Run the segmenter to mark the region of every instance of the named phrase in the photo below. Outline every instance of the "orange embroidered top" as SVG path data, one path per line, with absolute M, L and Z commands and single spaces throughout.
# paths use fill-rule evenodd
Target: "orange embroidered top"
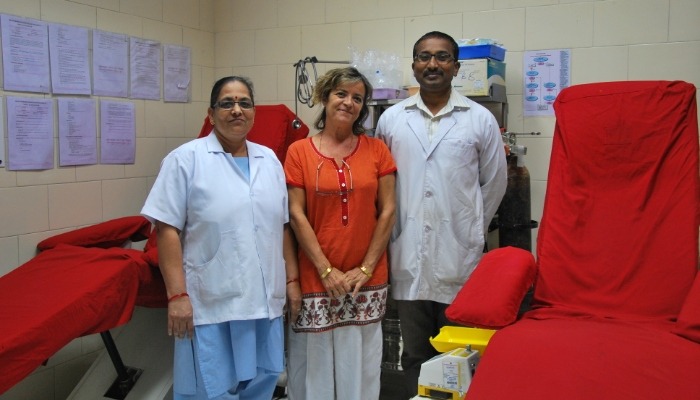
M 360 265 L 369 246 L 377 221 L 378 182 L 380 177 L 396 171 L 395 163 L 386 145 L 377 139 L 364 135 L 359 135 L 355 149 L 338 165 L 334 159 L 322 155 L 314 145 L 310 138 L 294 142 L 288 149 L 285 165 L 286 184 L 305 189 L 307 217 L 326 256 L 334 267 L 344 272 Z M 338 301 L 328 296 L 317 271 L 301 248 L 299 254 L 300 283 L 304 299 L 302 313 L 313 303 Z M 385 294 L 388 277 L 387 257 L 385 252 L 375 267 L 371 278 L 361 290 L 370 298 L 377 297 L 376 290 L 381 290 L 385 301 Z M 309 327 L 330 329 L 339 323 L 345 324 L 353 322 L 331 318 L 326 322 L 311 323 Z M 368 323 L 373 321 L 359 321 L 355 318 L 358 323 Z M 374 320 L 376 316 L 367 318 Z

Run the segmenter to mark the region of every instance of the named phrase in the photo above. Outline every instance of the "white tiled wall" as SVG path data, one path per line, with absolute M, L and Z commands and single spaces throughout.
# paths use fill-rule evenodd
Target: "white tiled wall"
M 10 171 L 0 167 L 0 275 L 4 275 L 33 257 L 37 243 L 49 236 L 89 224 L 138 213 L 159 169 L 160 162 L 168 151 L 197 135 L 206 112 L 210 88 L 215 78 L 215 46 L 214 19 L 216 4 L 213 0 L 0 0 L 0 13 L 9 14 L 157 40 L 162 43 L 189 46 L 192 52 L 192 101 L 186 104 L 158 101 L 130 100 L 135 104 L 137 148 L 135 165 L 96 165 L 76 167 L 57 167 L 43 171 Z M 59 400 L 67 397 L 102 348 L 102 342 L 98 334 L 72 341 L 22 382 L 0 396 L 1 400 Z M 0 96 L 43 96 L 32 94 L 0 91 Z
M 393 52 L 403 58 L 404 84 L 411 81 L 410 59 L 413 42 L 426 31 L 441 30 L 457 38 L 482 37 L 499 39 L 507 49 L 508 129 L 515 132 L 538 132 L 542 134 L 520 139 L 528 148 L 527 163 L 532 177 L 532 217 L 538 221 L 541 217 L 554 122 L 552 117 L 524 117 L 522 109 L 522 57 L 524 51 L 557 48 L 572 49 L 572 84 L 600 81 L 643 79 L 681 79 L 700 85 L 700 0 L 359 0 L 353 1 L 317 0 L 0 0 L 0 12 L 147 38 L 192 48 L 192 102 L 188 104 L 167 104 L 161 101 L 135 101 L 137 124 L 137 163 L 125 166 L 100 165 L 27 172 L 0 171 L 0 275 L 8 272 L 33 257 L 35 243 L 53 234 L 87 224 L 137 213 L 158 171 L 160 160 L 169 150 L 197 135 L 205 114 L 212 82 L 225 74 L 244 74 L 254 79 L 257 103 L 284 103 L 294 111 L 294 63 L 310 55 L 328 61 L 350 59 L 349 45 L 360 51 L 371 49 Z M 68 345 L 49 363 L 0 398 L 5 399 L 64 399 L 100 344 L 93 336 Z M 298 115 L 311 127 L 317 110 L 298 104 Z M 319 74 L 337 65 L 317 64 Z M 0 91 L 1 96 L 17 94 Z

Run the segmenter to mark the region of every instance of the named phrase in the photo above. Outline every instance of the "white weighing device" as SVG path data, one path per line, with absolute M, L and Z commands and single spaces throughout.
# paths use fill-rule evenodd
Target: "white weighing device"
M 479 352 L 468 346 L 465 348 L 458 348 L 438 355 L 427 361 L 422 364 L 418 382 L 418 396 L 414 399 L 444 399 L 459 400 L 463 399 L 472 380 L 473 375 L 480 358 Z

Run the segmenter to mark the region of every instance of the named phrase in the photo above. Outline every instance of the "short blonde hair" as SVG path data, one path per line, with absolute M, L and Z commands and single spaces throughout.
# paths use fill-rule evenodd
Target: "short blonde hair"
M 358 135 L 364 132 L 365 130 L 363 125 L 369 114 L 368 103 L 371 99 L 373 88 L 367 78 L 354 67 L 345 67 L 341 68 L 331 69 L 317 80 L 313 95 L 313 101 L 314 103 L 323 105 L 321 112 L 314 122 L 314 127 L 319 130 L 323 130 L 325 126 L 326 113 L 325 106 L 330 96 L 332 90 L 343 84 L 350 83 L 362 82 L 365 88 L 365 95 L 363 99 L 363 103 L 358 117 L 353 123 L 353 134 Z

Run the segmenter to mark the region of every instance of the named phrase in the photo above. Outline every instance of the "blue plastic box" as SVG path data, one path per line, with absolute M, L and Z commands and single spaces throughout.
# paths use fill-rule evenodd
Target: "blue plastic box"
M 459 59 L 468 59 L 485 58 L 489 58 L 500 61 L 504 61 L 506 49 L 502 47 L 495 45 L 470 45 L 468 46 L 459 46 Z

